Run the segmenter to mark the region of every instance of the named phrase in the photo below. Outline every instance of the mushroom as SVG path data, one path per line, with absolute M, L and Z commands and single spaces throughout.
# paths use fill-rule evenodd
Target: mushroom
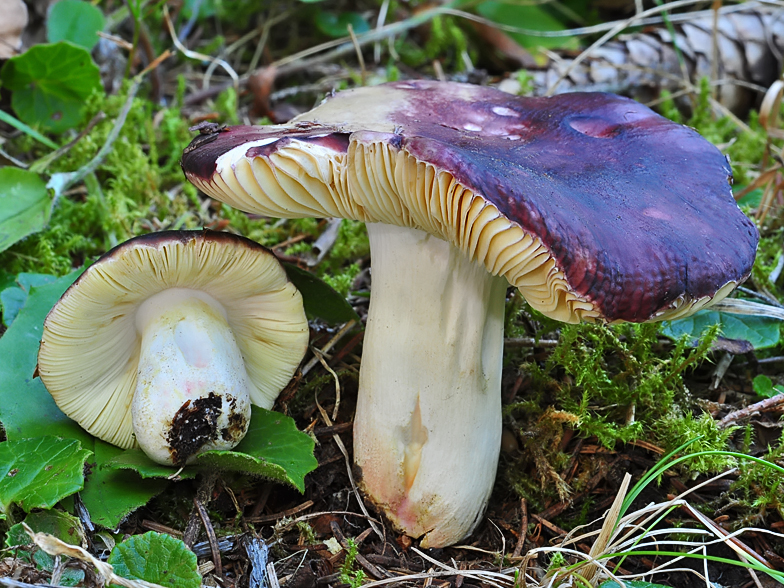
M 28 12 L 27 7 L 23 0 L 0 0 L 0 14 L 4 15 L 0 23 L 0 59 L 8 59 L 19 54 L 22 48 L 22 34 L 28 23 Z
M 340 217 L 367 221 L 372 257 L 372 291 L 363 350 L 354 433 L 354 453 L 364 492 L 397 528 L 431 547 L 450 545 L 470 533 L 480 520 L 492 489 L 502 433 L 500 397 L 505 293 L 508 285 L 516 286 L 532 307 L 560 321 L 640 322 L 682 317 L 728 295 L 750 273 L 758 239 L 756 227 L 736 206 L 730 188 L 731 170 L 724 156 L 693 130 L 667 120 L 634 101 L 609 94 L 564 94 L 548 98 L 519 98 L 492 89 L 462 84 L 412 80 L 341 92 L 286 125 L 205 130 L 185 151 L 181 164 L 188 179 L 207 194 L 240 209 L 274 217 Z
M 274 255 L 259 244 L 233 234 L 205 231 L 166 231 L 133 238 L 103 255 L 71 285 L 46 317 L 38 359 L 38 373 L 60 409 L 94 436 L 125 449 L 138 445 L 156 463 L 183 466 L 204 450 L 232 449 L 245 436 L 249 423 L 251 403 L 269 409 L 282 388 L 288 383 L 307 349 L 308 327 L 301 296 Z

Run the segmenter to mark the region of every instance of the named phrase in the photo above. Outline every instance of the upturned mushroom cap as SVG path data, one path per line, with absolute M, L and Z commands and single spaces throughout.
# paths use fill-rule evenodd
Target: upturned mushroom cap
M 461 84 L 419 81 L 399 82 L 342 92 L 285 126 L 237 127 L 202 134 L 186 150 L 181 163 L 188 178 L 205 192 L 241 209 L 275 217 L 342 217 L 422 229 L 449 242 L 519 289 L 531 305 L 549 316 L 567 322 L 586 320 L 641 322 L 683 316 L 727 295 L 751 270 L 759 237 L 755 225 L 737 208 L 730 189 L 731 170 L 723 154 L 693 130 L 665 119 L 637 102 L 610 94 L 564 94 L 548 98 L 518 98 L 493 89 Z
M 141 343 L 138 312 L 144 302 L 166 291 L 191 291 L 216 315 L 224 315 L 244 361 L 251 403 L 270 409 L 281 388 L 289 382 L 305 352 L 308 339 L 308 328 L 300 294 L 288 280 L 285 271 L 271 252 L 253 241 L 227 233 L 203 231 L 166 231 L 134 238 L 108 252 L 86 270 L 65 293 L 46 318 L 38 360 L 40 377 L 62 411 L 93 435 L 123 448 L 135 446 L 130 407 L 139 377 L 155 378 L 156 374 L 138 374 Z

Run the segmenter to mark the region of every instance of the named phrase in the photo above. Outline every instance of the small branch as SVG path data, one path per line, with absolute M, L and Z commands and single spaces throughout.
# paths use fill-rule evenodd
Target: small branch
M 201 520 L 208 537 L 211 553 L 212 560 L 215 566 L 215 575 L 219 578 L 223 578 L 223 573 L 220 552 L 216 535 L 206 510 L 198 498 L 194 497 L 193 502 L 196 509 Z
M 85 166 L 74 172 L 53 174 L 46 187 L 54 190 L 55 194 L 52 204 L 53 210 L 60 196 L 75 184 L 81 181 L 87 176 L 95 172 L 105 159 L 119 135 L 123 127 L 141 82 L 141 77 L 135 77 L 129 89 L 127 98 L 104 144 L 95 156 Z
M 777 410 L 784 409 L 784 393 L 769 398 L 753 404 L 746 407 L 729 413 L 718 423 L 718 427 L 724 428 L 736 422 L 756 415 L 763 412 L 767 412 Z
M 293 515 L 313 507 L 314 503 L 311 499 L 290 509 L 269 515 L 251 516 L 246 519 L 248 522 L 255 523 L 263 523 L 276 521 Z
M 324 345 L 320 351 L 321 355 L 328 353 L 331 348 L 349 331 L 355 326 L 356 321 L 350 320 L 342 326 L 336 334 Z M 302 369 L 302 376 L 304 376 L 321 361 L 321 357 L 314 352 L 314 356 Z
M 30 166 L 31 171 L 40 172 L 44 170 L 54 161 L 66 153 L 94 128 L 95 126 L 106 118 L 105 113 L 101 111 L 94 116 L 88 123 L 85 128 L 80 131 L 76 137 L 61 147 L 41 158 Z
M 520 557 L 527 537 L 528 515 L 527 502 L 525 498 L 521 498 L 521 519 L 520 530 L 517 542 L 512 554 L 513 559 L 514 558 Z

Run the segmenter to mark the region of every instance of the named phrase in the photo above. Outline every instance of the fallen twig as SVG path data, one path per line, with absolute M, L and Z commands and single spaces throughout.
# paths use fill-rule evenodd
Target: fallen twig
M 519 536 L 511 557 L 520 557 L 527 537 L 528 515 L 527 502 L 525 498 L 521 498 L 521 520 Z
M 724 428 L 740 420 L 746 419 L 764 412 L 770 412 L 776 410 L 784 410 L 784 392 L 748 406 L 744 408 L 728 413 L 718 424 L 718 428 Z
M 215 575 L 219 578 L 223 577 L 222 563 L 216 535 L 206 510 L 204 506 L 197 497 L 194 497 L 193 502 L 200 518 L 203 526 L 207 534 L 211 552 L 212 560 L 215 566 Z

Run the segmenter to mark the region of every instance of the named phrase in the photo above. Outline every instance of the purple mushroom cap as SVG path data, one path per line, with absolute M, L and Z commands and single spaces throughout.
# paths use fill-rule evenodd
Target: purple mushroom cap
M 235 184 L 247 189 L 247 179 L 237 172 L 236 181 L 225 178 L 241 161 L 265 161 L 275 178 L 296 177 L 292 172 L 279 173 L 274 155 L 305 148 L 311 158 L 325 156 L 333 163 L 331 174 L 304 171 L 319 180 L 327 190 L 356 203 L 358 177 L 391 175 L 402 160 L 433 167 L 496 209 L 515 227 L 541 244 L 554 262 L 547 285 L 565 281 L 570 296 L 591 310 L 575 316 L 595 320 L 640 322 L 673 316 L 672 309 L 684 304 L 697 309 L 715 296 L 722 297 L 750 274 L 759 237 L 755 225 L 739 210 L 731 194 L 731 168 L 721 152 L 692 129 L 667 120 L 637 102 L 614 95 L 594 93 L 563 94 L 547 98 L 522 98 L 488 88 L 458 84 L 419 81 L 393 83 L 340 93 L 288 125 L 267 127 L 235 127 L 198 136 L 186 150 L 181 165 L 192 182 L 223 200 Z M 402 208 L 399 203 L 377 206 L 364 197 L 347 216 L 361 220 L 390 222 L 388 213 L 375 208 Z M 362 147 L 384 148 L 390 168 L 358 172 L 356 167 L 369 157 Z M 497 253 L 483 257 L 467 251 L 494 272 L 505 276 L 516 286 L 515 274 L 494 264 Z M 430 223 L 411 211 L 393 224 L 427 229 Z M 239 206 L 273 216 L 288 216 L 283 209 Z M 401 191 L 399 177 L 385 182 L 381 193 Z M 311 216 L 337 216 L 329 207 Z M 436 236 L 452 241 L 450 230 L 442 229 Z M 290 216 L 306 216 L 302 210 L 292 210 Z M 231 151 L 231 160 L 218 161 Z M 260 190 L 267 189 L 257 175 Z

